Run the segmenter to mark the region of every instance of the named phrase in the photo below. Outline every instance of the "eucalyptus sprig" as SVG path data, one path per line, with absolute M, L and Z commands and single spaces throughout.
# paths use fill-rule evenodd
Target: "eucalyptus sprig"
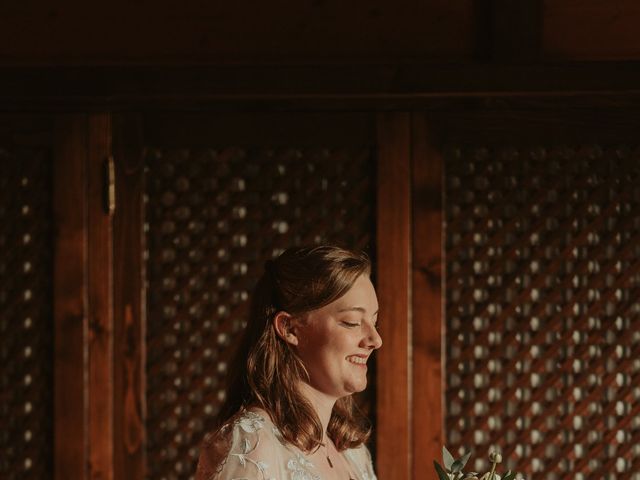
M 443 461 L 444 467 L 434 460 L 434 466 L 440 480 L 515 480 L 516 473 L 509 470 L 502 476 L 496 473 L 496 465 L 502 462 L 502 457 L 500 453 L 496 452 L 491 452 L 489 456 L 491 467 L 490 471 L 482 475 L 476 472 L 472 472 L 464 473 L 463 470 L 470 457 L 470 451 L 459 459 L 455 459 L 451 453 L 443 445 Z

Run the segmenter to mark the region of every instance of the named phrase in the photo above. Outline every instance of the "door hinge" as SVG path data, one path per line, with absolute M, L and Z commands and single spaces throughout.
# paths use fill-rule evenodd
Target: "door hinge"
M 113 215 L 116 207 L 115 176 L 115 163 L 113 157 L 109 156 L 105 161 L 104 166 L 104 203 L 105 211 L 109 216 Z

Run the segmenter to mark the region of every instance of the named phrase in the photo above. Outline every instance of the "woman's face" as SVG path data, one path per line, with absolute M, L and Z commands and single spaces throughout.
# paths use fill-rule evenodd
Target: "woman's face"
M 311 387 L 327 395 L 338 398 L 364 390 L 367 384 L 367 361 L 373 350 L 381 347 L 382 341 L 376 329 L 378 306 L 375 290 L 368 276 L 362 274 L 346 294 L 328 305 L 307 314 L 305 320 L 296 325 L 297 346 L 295 347 L 309 374 Z

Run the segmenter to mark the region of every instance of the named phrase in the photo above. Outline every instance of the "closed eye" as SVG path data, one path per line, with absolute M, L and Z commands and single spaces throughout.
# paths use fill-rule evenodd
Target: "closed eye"
M 360 323 L 356 323 L 343 321 L 342 320 L 341 324 L 346 327 L 348 328 L 352 328 L 360 326 Z

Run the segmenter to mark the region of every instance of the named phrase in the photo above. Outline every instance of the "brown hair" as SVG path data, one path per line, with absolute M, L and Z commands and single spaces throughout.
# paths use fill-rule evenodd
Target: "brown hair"
M 314 409 L 298 390 L 297 385 L 300 379 L 308 378 L 304 365 L 287 343 L 277 335 L 273 322 L 276 312 L 284 311 L 294 316 L 299 316 L 324 306 L 343 296 L 361 274 L 370 275 L 371 265 L 367 255 L 333 246 L 289 248 L 277 258 L 266 262 L 265 269 L 254 290 L 247 327 L 232 369 L 226 400 L 218 416 L 220 426 L 246 407 L 257 406 L 268 412 L 284 439 L 304 451 L 312 451 L 319 447 L 323 438 L 322 426 Z M 338 449 L 354 448 L 367 440 L 370 434 L 369 423 L 360 412 L 351 396 L 337 399 L 328 426 L 328 434 Z

